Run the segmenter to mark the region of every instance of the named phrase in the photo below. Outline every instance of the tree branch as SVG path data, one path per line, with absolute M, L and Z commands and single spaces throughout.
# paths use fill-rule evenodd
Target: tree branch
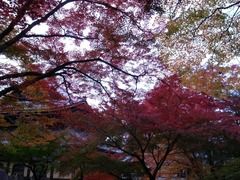
M 62 1 L 56 6 L 46 14 L 30 24 L 23 30 L 14 37 L 1 45 L 0 46 L 0 53 L 4 52 L 5 48 L 6 49 L 17 42 L 21 39 L 25 37 L 27 38 L 31 36 L 31 37 L 35 37 L 32 35 L 27 35 L 28 32 L 34 27 L 45 21 L 50 17 L 54 15 L 57 11 L 67 4 L 72 2 L 81 1 L 79 0 L 64 0 L 66 1 Z M 100 5 L 113 10 L 121 13 L 130 19 L 134 24 L 136 26 L 142 31 L 144 31 L 138 24 L 136 20 L 126 12 L 118 8 L 114 7 L 107 3 L 99 1 L 84 0 L 84 2 L 92 3 L 93 4 Z M 15 25 L 8 28 L 6 29 L 9 29 L 5 31 L 9 32 L 7 34 L 9 33 L 12 31 Z M 7 33 L 3 33 L 3 38 L 6 34 Z M 39 37 L 44 37 L 40 35 L 39 35 Z M 25 14 L 24 12 L 23 15 Z
M 46 21 L 46 20 L 60 9 L 67 4 L 71 2 L 78 1 L 76 0 L 68 0 L 64 1 L 60 3 L 54 8 L 51 10 L 45 15 L 32 23 L 26 28 L 23 30 L 18 34 L 14 37 L 0 46 L 0 53 L 1 53 L 10 46 L 14 44 L 24 37 L 31 29 L 41 23 Z
M 168 146 L 163 156 L 159 162 L 158 162 L 156 167 L 153 172 L 154 177 L 156 177 L 157 174 L 159 170 L 162 166 L 166 160 L 169 154 L 173 149 L 179 137 L 178 135 L 172 142 L 168 143 Z
M 66 79 L 64 75 L 60 73 L 59 76 L 62 77 L 64 86 L 69 99 L 69 103 L 72 103 L 71 94 L 70 96 L 69 88 L 70 84 Z
M 32 71 L 27 71 L 29 72 L 25 72 L 17 73 L 9 74 L 1 76 L 0 77 L 0 81 L 7 79 L 19 78 L 20 77 L 35 76 L 40 76 L 43 74 L 38 72 Z
M 116 7 L 114 7 L 109 4 L 104 2 L 98 1 L 85 0 L 85 2 L 88 2 L 94 4 L 103 6 L 109 9 L 111 9 L 122 14 L 130 19 L 137 28 L 143 32 L 146 32 L 146 30 L 143 30 L 135 19 L 130 15 L 126 12 Z
M 194 30 L 193 28 L 193 31 L 194 37 L 196 32 L 200 27 L 201 26 L 209 19 L 218 11 L 225 9 L 227 9 L 237 5 L 240 4 L 240 1 L 238 1 L 234 3 L 224 7 L 219 7 L 214 10 L 211 14 L 207 16 L 203 19 L 202 20 Z
M 114 65 L 100 58 L 93 58 L 91 59 L 81 60 L 71 61 L 64 63 L 50 70 L 45 73 L 31 72 L 32 71 L 28 72 L 17 73 L 6 75 L 0 77 L 0 80 L 3 80 L 9 78 L 14 78 L 32 76 L 36 76 L 36 77 L 30 80 L 27 80 L 19 84 L 8 87 L 0 91 L 0 97 L 1 97 L 11 92 L 14 92 L 27 87 L 37 82 L 46 78 L 47 78 L 60 75 L 59 72 L 65 69 L 74 68 L 69 66 L 72 66 L 70 65 L 78 64 L 94 62 L 100 62 L 105 64 L 111 67 L 111 68 L 134 78 L 138 78 L 138 75 L 136 75 L 129 73 Z M 93 80 L 98 83 L 100 84 L 102 83 L 97 80 L 96 81 L 93 77 L 92 81 Z M 91 79 L 91 76 L 84 74 L 87 77 Z M 105 90 L 104 86 L 102 86 Z M 73 69 L 76 70 L 78 69 Z
M 112 99 L 111 96 L 104 85 L 103 87 L 103 83 L 102 85 L 101 81 L 98 80 L 83 72 L 73 67 L 66 67 L 67 69 L 71 69 L 77 72 L 90 79 L 94 82 L 95 82 L 101 86 L 101 87 L 110 99 Z
M 0 41 L 12 31 L 19 21 L 21 21 L 21 20 L 24 16 L 27 10 L 33 2 L 33 0 L 27 0 L 23 6 L 18 10 L 17 15 L 11 22 L 8 27 L 4 30 L 3 31 L 0 35 Z
M 51 38 L 58 37 L 62 38 L 60 37 L 65 38 L 71 38 L 81 40 L 91 40 L 96 39 L 98 38 L 88 37 L 80 37 L 75 35 L 63 34 L 51 34 L 47 35 L 41 34 L 28 34 L 23 37 L 24 38 L 34 38 L 32 37 L 36 38 L 34 37 L 47 38 Z

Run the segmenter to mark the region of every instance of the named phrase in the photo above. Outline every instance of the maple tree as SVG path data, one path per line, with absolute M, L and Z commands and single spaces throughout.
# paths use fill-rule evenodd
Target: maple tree
M 17 163 L 22 166 L 26 167 L 31 170 L 34 179 L 39 180 L 47 176 L 47 172 L 51 172 L 51 176 L 53 176 L 52 172 L 58 170 L 61 172 L 65 172 L 74 174 L 76 169 L 82 167 L 80 165 L 87 166 L 84 170 L 84 174 L 90 170 L 95 169 L 93 170 L 104 168 L 98 164 L 105 159 L 97 159 L 98 156 L 91 157 L 93 149 L 96 151 L 96 142 L 98 138 L 92 135 L 91 128 L 85 129 L 88 124 L 86 123 L 90 117 L 93 118 L 94 113 L 90 106 L 86 104 L 86 101 L 81 103 L 75 104 L 68 106 L 61 107 L 54 105 L 53 108 L 45 107 L 45 109 L 41 106 L 36 109 L 25 107 L 25 111 L 19 109 L 16 114 L 8 112 L 3 118 L 10 117 L 10 116 L 15 118 L 15 122 L 10 122 L 14 128 L 10 129 L 8 124 L 5 130 L 2 126 L 3 131 L 1 135 L 1 144 L 0 148 L 1 160 L 13 163 Z M 62 169 L 58 168 L 63 162 L 66 166 L 66 158 L 68 163 L 73 163 L 69 168 L 77 168 L 70 170 L 66 168 Z M 81 152 L 89 148 L 90 146 L 92 151 Z M 96 165 L 88 167 L 90 163 Z M 79 152 L 81 157 L 79 159 Z M 35 84 L 31 87 L 34 88 Z M 25 105 L 26 101 L 22 104 Z M 71 150 L 70 153 L 67 151 Z
M 4 133 L 0 136 L 2 140 L 14 142 L 20 146 L 27 146 L 31 147 L 37 145 L 43 145 L 55 140 L 60 136 L 63 131 L 65 127 L 64 123 L 64 113 L 71 111 L 71 107 L 61 107 L 55 102 L 56 97 L 59 101 L 66 99 L 60 94 L 53 89 L 49 90 L 51 84 L 47 81 L 42 81 L 32 86 L 26 88 L 24 92 L 16 92 L 15 94 L 7 96 L 1 99 L 1 129 Z
M 22 146 L 15 143 L 12 143 L 1 147 L 0 151 L 2 155 L 1 156 L 1 161 L 3 161 L 17 164 L 27 168 L 32 172 L 33 176 L 34 179 L 39 180 L 43 179 L 46 175 L 46 173 L 49 169 L 49 168 L 55 164 L 57 159 L 61 155 L 64 150 L 63 149 L 59 149 L 59 144 L 56 140 L 56 142 L 51 142 L 47 144 L 38 146 L 30 147 Z
M 234 90 L 239 87 L 239 77 L 232 72 L 239 74 L 239 40 L 239 7 L 240 1 L 218 0 L 210 0 L 192 1 L 156 1 L 165 13 L 156 20 L 166 26 L 159 34 L 157 38 L 161 45 L 158 49 L 162 61 L 170 71 L 179 75 L 185 85 L 198 91 L 202 91 L 211 95 L 217 96 L 226 97 L 230 90 Z M 207 79 L 207 81 L 202 82 Z M 233 81 L 235 82 L 233 86 Z
M 233 179 L 239 179 L 240 176 L 239 173 L 238 169 L 239 165 L 239 159 L 235 158 L 236 159 L 233 159 L 228 162 L 217 170 L 217 174 L 216 172 L 215 175 L 210 175 L 204 178 L 207 180 L 216 179 L 216 178 Z
M 131 157 L 140 164 L 149 179 L 154 179 L 161 174 L 161 170 L 164 169 L 164 165 L 171 164 L 178 159 L 183 164 L 187 162 L 192 169 L 189 159 L 173 157 L 174 155 L 185 156 L 186 152 L 190 153 L 190 147 L 195 148 L 195 154 L 202 151 L 197 151 L 197 147 L 204 146 L 209 143 L 214 147 L 223 146 L 227 141 L 224 136 L 234 139 L 239 140 L 239 127 L 236 122 L 237 118 L 232 113 L 226 112 L 226 106 L 224 102 L 202 93 L 198 93 L 186 88 L 180 84 L 179 80 L 175 75 L 162 80 L 158 87 L 155 88 L 142 103 L 135 100 L 127 93 L 123 93 L 118 101 L 114 102 L 113 106 L 108 109 L 103 117 L 104 122 L 98 123 L 98 126 L 103 127 L 99 131 L 107 137 L 103 143 L 107 146 L 118 149 L 123 153 Z M 196 144 L 196 139 L 199 139 L 199 144 Z M 191 137 L 193 140 L 191 143 Z
M 59 158 L 59 163 L 55 166 L 60 173 L 61 174 L 67 174 L 71 173 L 73 179 L 87 179 L 91 177 L 94 173 L 99 172 L 104 174 L 109 175 L 109 177 L 121 179 L 121 176 L 129 174 L 136 172 L 140 173 L 141 172 L 139 167 L 128 162 L 124 162 L 118 159 L 115 159 L 111 157 L 112 156 L 107 153 L 101 152 L 102 151 L 95 147 L 97 146 L 93 146 L 93 143 L 89 143 L 84 146 L 76 147 L 76 145 L 68 148 L 67 150 L 68 151 L 63 154 L 61 158 Z M 96 177 L 101 178 L 101 175 Z
M 76 117 L 86 118 L 86 113 L 90 117 L 91 108 L 83 101 L 76 104 L 72 104 L 63 106 L 58 105 L 60 101 L 66 99 L 61 94 L 52 89 L 49 90 L 50 82 L 44 79 L 43 81 L 28 87 L 18 95 L 18 93 L 5 97 L 1 99 L 2 108 L 1 117 L 1 137 L 0 135 L 1 143 L 0 152 L 2 161 L 6 161 L 12 163 L 17 163 L 21 166 L 26 167 L 32 172 L 34 179 L 39 180 L 44 178 L 48 172 L 55 170 L 59 161 L 59 156 L 63 154 L 68 145 L 71 141 L 67 137 L 69 133 L 68 129 L 73 128 L 82 128 L 81 124 L 76 124 Z M 77 115 L 73 114 L 78 111 Z M 78 142 L 81 142 L 78 138 Z M 90 143 L 89 138 L 88 141 Z
M 197 2 L 191 0 L 192 7 L 187 6 L 188 1 L 163 1 L 154 0 L 121 2 L 123 1 L 89 1 L 67 0 L 65 1 L 5 1 L 1 2 L 1 53 L 6 57 L 20 64 L 16 65 L 10 65 L 2 67 L 1 83 L 3 86 L 0 95 L 4 96 L 12 92 L 19 92 L 23 89 L 43 79 L 54 79 L 57 83 L 51 87 L 63 89 L 70 99 L 74 99 L 80 91 L 83 92 L 91 86 L 99 85 L 100 91 L 108 91 L 112 86 L 106 82 L 115 77 L 116 73 L 121 76 L 130 75 L 137 81 L 140 74 L 145 74 L 147 68 L 139 70 L 137 74 L 127 72 L 123 67 L 128 60 L 135 61 L 147 59 L 149 65 L 156 57 L 156 53 L 151 52 L 156 44 L 155 39 L 159 40 L 160 44 L 159 53 L 161 60 L 160 64 L 170 65 L 170 70 L 174 67 L 179 74 L 186 72 L 184 79 L 189 77 L 196 71 L 196 67 L 208 55 L 212 56 L 207 62 L 210 66 L 214 65 L 211 59 L 222 64 L 236 57 L 238 53 L 237 43 L 238 35 L 238 10 L 239 1 L 203 1 Z M 47 29 L 42 33 L 38 33 L 39 23 Z M 83 50 L 83 43 L 90 47 Z M 155 20 L 154 24 L 150 25 L 151 20 Z M 233 13 L 224 11 L 233 10 Z M 16 69 L 19 65 L 22 69 Z M 221 63 L 220 58 L 224 59 Z M 77 84 L 73 82 L 82 82 Z
M 74 154 L 78 147 L 69 153 L 78 158 L 71 164 L 77 167 L 86 164 L 85 172 L 98 169 L 112 171 L 110 167 L 99 166 L 100 159 L 95 150 L 103 145 L 120 150 L 124 154 L 130 156 L 138 162 L 147 176 L 151 179 L 155 179 L 168 163 L 175 166 L 168 171 L 176 172 L 181 169 L 175 162 L 189 163 L 183 166 L 189 168 L 202 179 L 205 169 L 206 156 L 209 161 L 207 171 L 215 166 L 215 162 L 224 154 L 229 144 L 238 145 L 239 135 L 239 99 L 230 95 L 237 92 L 239 88 L 239 67 L 235 65 L 227 65 L 234 59 L 239 59 L 239 1 L 220 0 L 182 1 L 138 0 L 125 1 L 121 0 L 16 0 L 5 0 L 0 2 L 0 87 L 1 106 L 0 129 L 4 131 L 1 135 L 1 143 L 5 140 L 9 141 L 11 136 L 16 136 L 12 141 L 23 148 L 28 147 L 44 146 L 59 137 L 59 133 L 68 128 L 69 132 L 65 134 L 73 134 L 82 138 L 72 138 L 69 142 L 82 143 L 81 149 L 87 141 L 92 149 L 84 154 Z M 130 90 L 133 82 L 137 84 L 143 75 L 148 75 L 153 79 L 160 80 L 159 86 L 149 93 L 142 102 L 133 99 L 131 93 L 141 94 L 136 87 L 135 91 L 122 93 L 120 85 L 126 85 Z M 101 112 L 97 112 L 87 105 L 71 106 L 87 95 L 97 94 L 97 99 L 103 96 L 103 92 L 108 95 L 113 103 Z M 104 161 L 114 163 L 120 170 L 126 163 L 114 161 L 108 157 Z M 228 149 L 227 159 L 238 156 Z M 178 74 L 185 88 L 177 78 L 168 74 Z M 214 97 L 229 99 L 229 101 L 223 101 Z M 180 153 L 184 158 L 172 155 Z M 196 154 L 204 154 L 202 156 L 196 158 Z M 93 163 L 96 167 L 88 167 Z M 161 77 L 167 75 L 165 79 Z M 136 68 L 138 64 L 142 65 Z M 109 105 L 110 101 L 105 104 Z
M 19 92 L 35 83 L 44 79 L 53 79 L 56 83 L 52 85 L 52 88 L 59 88 L 67 94 L 69 99 L 77 100 L 73 98 L 93 86 L 98 85 L 94 90 L 101 89 L 98 91 L 107 91 L 106 85 L 107 77 L 114 77 L 117 73 L 119 78 L 120 76 L 127 75 L 137 80 L 141 72 L 137 74 L 129 72 L 122 67 L 128 60 L 146 59 L 149 55 L 153 33 L 149 27 L 141 23 L 142 20 L 146 20 L 144 7 L 148 4 L 148 1 L 93 1 L 89 0 L 83 1 L 75 0 L 55 1 L 2 1 L 0 5 L 1 11 L 1 32 L 0 37 L 1 41 L 0 50 L 3 58 L 7 58 L 19 64 L 15 65 L 1 66 L 1 77 L 0 77 L 2 88 L 0 92 L 1 97 L 17 91 Z M 42 33 L 38 32 L 41 24 L 47 27 L 46 32 Z M 89 46 L 89 48 L 84 49 L 84 46 Z M 153 61 L 155 56 L 151 56 Z
M 160 127 L 163 128 L 166 123 L 166 129 L 170 128 L 173 131 L 180 134 L 181 138 L 179 141 L 178 148 L 182 150 L 183 156 L 187 157 L 189 165 L 187 169 L 192 169 L 197 176 L 201 179 L 207 172 L 206 170 L 214 171 L 215 167 L 233 157 L 237 157 L 240 155 L 235 153 L 236 148 L 239 146 L 239 126 L 238 121 L 239 117 L 234 115 L 233 111 L 228 111 L 228 102 L 211 97 L 203 93 L 198 93 L 186 88 L 180 84 L 178 78 L 173 77 L 163 81 L 159 88 L 154 91 L 153 92 L 150 98 L 150 107 L 157 109 L 155 112 L 159 114 L 159 119 L 168 122 L 162 122 Z
M 240 1 L 217 0 L 211 1 L 202 0 L 200 1 L 188 1 L 168 2 L 162 3 L 162 7 L 165 11 L 165 18 L 168 18 L 167 28 L 168 32 L 162 32 L 160 39 L 165 37 L 165 41 L 161 41 L 168 47 L 172 47 L 164 53 L 162 54 L 167 57 L 169 56 L 173 57 L 174 55 L 179 61 L 176 63 L 179 65 L 184 61 L 192 60 L 190 65 L 196 65 L 202 61 L 207 55 L 211 56 L 210 60 L 206 62 L 214 65 L 214 61 L 220 63 L 231 60 L 239 54 L 238 44 L 239 32 L 239 7 Z M 173 49 L 180 53 L 174 54 L 170 52 Z M 187 6 L 187 3 L 191 3 L 191 6 Z M 176 46 L 173 46 L 174 42 Z M 181 45 L 185 44 L 185 46 Z

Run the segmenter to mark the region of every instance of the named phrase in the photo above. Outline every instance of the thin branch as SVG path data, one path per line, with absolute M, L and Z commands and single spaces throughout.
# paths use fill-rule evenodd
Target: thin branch
M 132 131 L 131 127 L 127 126 L 129 125 L 124 125 L 123 123 L 124 128 L 126 128 L 129 133 L 133 138 L 136 142 L 140 149 L 142 155 L 142 159 L 144 159 L 144 154 L 145 152 L 140 140 L 138 138 L 136 134 L 136 129 L 134 129 L 135 132 Z
M 160 161 L 158 162 L 156 168 L 154 170 L 153 175 L 157 176 L 156 175 L 157 173 L 162 166 L 166 160 L 169 154 L 173 149 L 179 137 L 178 135 L 172 142 L 168 143 L 168 145 L 166 150 Z
M 196 32 L 208 19 L 212 18 L 212 17 L 216 12 L 221 10 L 230 8 L 239 4 L 240 4 L 240 1 L 238 1 L 234 3 L 224 7 L 219 7 L 217 8 L 210 14 L 203 19 L 202 20 L 198 25 L 197 27 L 193 29 L 193 31 L 194 37 Z
M 56 6 L 46 14 L 32 23 L 27 27 L 19 33 L 14 37 L 6 42 L 0 46 L 0 53 L 4 52 L 5 49 L 19 41 L 21 39 L 25 37 L 26 37 L 27 33 L 34 27 L 45 21 L 50 17 L 54 15 L 57 11 L 67 4 L 73 2 L 78 1 L 80 0 L 65 0 L 67 1 L 62 1 Z M 93 4 L 100 5 L 113 10 L 121 13 L 130 19 L 134 24 L 136 26 L 142 31 L 144 32 L 144 30 L 140 27 L 135 19 L 126 12 L 125 12 L 122 10 L 112 6 L 109 4 L 104 2 L 98 1 L 96 1 L 84 0 L 84 2 L 92 3 Z M 10 32 L 13 30 L 12 28 Z
M 73 67 L 66 67 L 66 69 L 71 69 L 81 74 L 90 79 L 94 82 L 95 82 L 101 86 L 101 87 L 110 99 L 112 99 L 111 95 L 110 95 L 105 86 L 102 85 L 104 84 L 100 83 L 102 82 L 98 80 L 83 72 Z
M 97 1 L 85 0 L 83 1 L 88 2 L 94 4 L 103 6 L 109 9 L 111 9 L 115 11 L 119 12 L 124 15 L 128 17 L 132 20 L 132 17 L 126 12 L 116 7 L 111 6 L 110 4 L 102 1 Z
M 25 72 L 17 73 L 9 74 L 1 76 L 0 77 L 0 81 L 7 79 L 10 79 L 23 77 L 36 76 L 40 76 L 44 74 L 38 72 L 32 71 L 27 71 L 29 72 Z
M 235 16 L 236 16 L 240 8 L 240 6 L 238 6 L 238 7 L 232 16 L 228 25 L 225 31 L 224 32 L 228 32 L 230 27 L 231 27 L 232 24 Z M 222 33 L 220 37 L 220 40 L 222 38 L 223 34 L 224 33 Z
M 153 136 L 152 134 L 148 134 L 147 137 L 148 135 L 147 140 L 147 141 L 144 147 L 143 148 L 144 151 L 147 151 L 145 150 L 149 147 L 148 146 L 150 143 Z
M 45 15 L 32 23 L 26 28 L 23 30 L 13 38 L 6 42 L 0 46 L 0 53 L 1 53 L 10 46 L 14 44 L 24 37 L 32 28 L 43 22 L 44 22 L 55 13 L 60 9 L 67 4 L 71 2 L 78 1 L 76 0 L 68 0 L 64 1 L 60 3 L 54 8 L 51 10 Z
M 107 3 L 101 1 L 97 1 L 85 0 L 85 2 L 87 2 L 98 5 L 103 6 L 109 9 L 111 9 L 117 12 L 119 12 L 130 19 L 137 28 L 143 32 L 146 32 L 146 30 L 142 29 L 136 20 L 128 13 L 116 7 L 114 7 Z
M 63 74 L 59 74 L 60 76 L 61 78 L 62 76 L 64 86 L 69 99 L 69 103 L 73 103 L 72 102 L 71 96 L 69 90 L 70 83 L 68 82 Z
M 170 16 L 172 16 L 169 18 L 173 18 L 175 15 L 178 7 L 182 2 L 182 0 L 178 0 L 173 11 Z
M 100 58 L 91 58 L 93 59 L 82 60 L 70 61 L 58 66 L 58 67 L 55 68 L 47 72 L 52 73 L 54 73 L 62 69 L 64 69 L 64 67 L 72 65 L 72 64 L 83 63 L 97 62 L 97 61 L 105 64 L 111 67 L 111 68 L 116 70 L 129 76 L 131 76 L 135 79 L 136 79 L 140 76 L 138 75 L 136 75 L 129 73 L 128 72 L 123 70 L 115 65 L 114 65 L 111 63 Z
M 152 176 L 151 171 L 150 173 L 149 169 L 146 164 L 145 160 L 143 159 L 137 154 L 130 151 L 128 151 L 125 149 L 120 145 L 110 136 L 106 135 L 111 141 L 114 144 L 109 144 L 105 143 L 108 145 L 112 147 L 114 147 L 120 150 L 126 154 L 131 156 L 137 159 L 142 166 L 145 172 L 150 176 Z
M 230 21 L 229 25 L 230 27 L 233 22 L 233 20 L 237 14 L 240 8 L 240 5 L 239 5 L 236 10 L 232 16 Z M 229 27 L 228 26 L 228 28 L 229 28 Z
M 65 38 L 71 38 L 81 40 L 91 40 L 96 39 L 98 38 L 88 37 L 80 37 L 75 35 L 63 34 L 51 34 L 47 35 L 41 34 L 29 34 L 27 35 L 26 35 L 22 38 L 34 38 L 32 37 L 37 38 L 35 37 L 44 38 L 51 38 L 58 37 L 62 38 L 60 37 Z
M 4 29 L 0 35 L 0 40 L 1 40 L 11 32 L 17 24 L 18 23 L 20 22 L 23 17 L 24 17 L 27 10 L 33 2 L 33 0 L 27 0 L 23 6 L 19 9 L 16 16 L 11 22 L 5 30 Z
M 236 16 L 240 8 L 240 6 L 238 6 L 238 7 L 232 16 L 228 25 L 227 24 L 227 28 L 221 32 L 219 37 L 216 37 L 219 35 L 217 34 L 215 38 L 218 38 L 221 42 L 221 40 L 224 36 L 224 33 L 227 33 L 229 36 L 229 32 L 228 31 L 232 24 L 235 16 Z M 214 46 L 212 48 L 212 52 L 215 52 L 217 49 L 219 43 L 212 44 L 214 43 L 213 41 L 211 46 Z M 226 42 L 224 44 L 224 42 L 223 40 L 224 45 Z
M 26 72 L 26 74 L 22 73 L 17 73 L 9 75 L 5 75 L 5 77 L 3 75 L 2 79 L 5 78 L 6 76 L 11 77 L 12 75 L 12 78 L 23 77 L 27 76 L 28 74 L 36 77 L 30 80 L 24 81 L 24 82 L 17 85 L 13 85 L 4 89 L 0 91 L 0 97 L 1 97 L 11 92 L 13 92 L 27 87 L 37 82 L 46 78 L 47 78 L 59 75 L 59 71 L 60 71 L 67 68 L 69 69 L 68 65 L 69 66 L 75 64 L 87 63 L 94 62 L 100 62 L 105 64 L 118 71 L 134 78 L 138 78 L 138 75 L 136 75 L 129 73 L 114 65 L 100 58 L 91 58 L 93 59 L 82 60 L 70 61 L 60 65 L 50 70 L 45 73 L 39 73 L 39 74 L 35 72 Z
M 156 165 L 158 164 L 157 158 L 156 157 L 154 153 L 154 147 L 150 149 L 152 150 L 150 151 L 153 159 Z

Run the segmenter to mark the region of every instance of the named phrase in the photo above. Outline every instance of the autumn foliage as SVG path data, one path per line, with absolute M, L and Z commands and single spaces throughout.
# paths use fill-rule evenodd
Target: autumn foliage
M 229 139 L 235 139 L 239 142 L 239 127 L 236 121 L 238 118 L 234 116 L 233 112 L 227 110 L 229 103 L 216 99 L 205 94 L 193 91 L 183 86 L 180 82 L 176 75 L 161 80 L 157 87 L 149 93 L 143 102 L 138 102 L 131 97 L 131 94 L 123 92 L 120 99 L 113 104 L 105 113 L 105 123 L 101 132 L 107 136 L 106 145 L 120 150 L 127 155 L 130 156 L 141 164 L 143 169 L 150 179 L 156 178 L 167 163 L 175 164 L 171 160 L 175 155 L 175 160 L 178 160 L 182 167 L 191 169 L 192 167 L 189 157 L 193 150 L 197 153 L 204 153 L 203 146 L 214 146 L 220 149 L 226 146 Z M 199 143 L 193 143 L 197 139 Z
M 11 161 L 22 162 L 31 169 L 36 179 L 42 179 L 48 170 L 43 163 L 49 163 L 61 173 L 71 173 L 76 178 L 101 179 L 146 177 L 153 180 L 159 177 L 169 177 L 183 176 L 193 179 L 220 177 L 216 174 L 225 170 L 225 164 L 238 161 L 240 155 L 237 151 L 240 143 L 239 114 L 239 65 L 235 63 L 239 58 L 239 1 L 198 1 L 120 0 L 5 0 L 0 2 L 0 132 L 0 156 L 3 161 L 12 156 Z M 33 169 L 38 166 L 44 169 L 40 177 Z M 93 109 L 88 102 L 98 102 Z M 37 163 L 31 160 L 38 158 Z M 70 168 L 64 168 L 67 163 Z

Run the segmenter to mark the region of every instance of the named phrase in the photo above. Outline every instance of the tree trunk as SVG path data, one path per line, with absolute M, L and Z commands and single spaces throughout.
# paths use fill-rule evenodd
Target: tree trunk
M 157 178 L 153 175 L 149 175 L 149 180 L 155 180 Z

